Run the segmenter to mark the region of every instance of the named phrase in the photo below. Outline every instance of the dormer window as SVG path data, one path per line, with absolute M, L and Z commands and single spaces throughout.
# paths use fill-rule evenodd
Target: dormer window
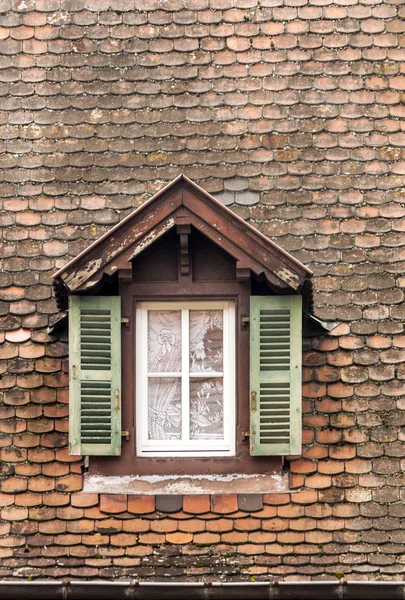
M 301 329 L 302 315 L 301 290 L 310 273 L 305 267 L 182 175 L 56 274 L 58 298 L 64 307 L 69 297 L 70 357 L 70 453 L 92 456 L 89 475 L 145 477 L 179 475 L 192 477 L 232 475 L 257 482 L 269 472 L 281 472 L 282 456 L 301 453 Z

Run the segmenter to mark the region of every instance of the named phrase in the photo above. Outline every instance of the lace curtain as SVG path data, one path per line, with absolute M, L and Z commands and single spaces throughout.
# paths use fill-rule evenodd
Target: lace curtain
M 224 438 L 223 416 L 223 310 L 189 310 L 188 352 L 189 374 L 182 374 L 182 314 L 180 310 L 149 310 L 148 315 L 148 436 L 150 440 L 182 440 L 182 423 L 183 417 L 182 400 L 182 375 L 189 377 L 189 424 L 188 429 L 189 439 L 216 440 Z

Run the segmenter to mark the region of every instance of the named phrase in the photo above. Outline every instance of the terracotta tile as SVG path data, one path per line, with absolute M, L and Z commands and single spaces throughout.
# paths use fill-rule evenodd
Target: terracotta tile
M 263 500 L 264 504 L 267 504 L 273 506 L 278 506 L 287 504 L 290 502 L 290 498 L 289 494 L 278 494 L 272 493 L 274 494 L 266 494 L 263 496 Z
M 245 518 L 243 519 L 235 519 L 234 522 L 234 526 L 236 530 L 247 531 L 255 531 L 261 528 L 261 523 L 260 519 L 252 518 Z
M 79 493 L 71 495 L 71 503 L 73 507 L 85 508 L 97 505 L 99 499 L 98 494 L 94 493 L 89 493 L 79 492 Z
M 243 544 L 248 542 L 249 537 L 248 533 L 244 532 L 231 531 L 231 532 L 222 533 L 221 536 L 221 541 L 222 541 L 228 544 Z
M 178 522 L 171 519 L 162 519 L 160 520 L 155 520 L 151 522 L 150 526 L 152 531 L 159 533 L 172 533 L 178 530 Z M 146 531 L 149 527 L 149 523 L 146 523 Z M 184 528 L 183 531 L 187 531 Z
M 193 535 L 188 533 L 180 532 L 177 532 L 173 533 L 167 533 L 166 536 L 166 541 L 171 544 L 177 544 L 182 545 L 190 543 L 193 539 Z
M 150 533 L 144 533 L 139 536 L 139 543 L 141 544 L 152 545 L 160 545 L 164 543 L 165 543 L 166 538 L 164 534 Z
M 107 513 L 119 513 L 123 512 L 127 510 L 127 495 L 123 494 L 100 494 L 100 511 Z
M 185 520 L 177 523 L 178 530 L 182 532 L 189 533 L 203 532 L 208 528 L 204 520 L 196 519 L 188 519 L 190 520 Z
M 234 519 L 229 519 L 221 518 L 206 522 L 206 527 L 207 531 L 214 532 L 223 532 L 232 531 L 234 527 Z
M 137 544 L 137 535 L 129 533 L 121 533 L 115 534 L 110 536 L 110 542 L 112 546 L 126 547 L 127 546 L 133 546 Z
M 123 522 L 123 530 L 125 531 L 137 533 L 146 532 L 150 529 L 152 525 L 160 521 L 151 521 L 148 519 L 143 519 L 129 518 Z M 158 529 L 154 529 L 154 531 L 158 531 Z
M 201 514 L 210 511 L 210 495 L 191 495 L 189 496 L 184 496 L 183 503 L 183 509 L 185 513 Z
M 238 511 L 238 500 L 236 494 L 230 494 L 228 495 L 211 495 L 211 505 L 213 513 L 225 514 L 229 514 Z
M 128 511 L 135 514 L 146 514 L 151 513 L 155 511 L 155 496 L 142 496 L 128 495 Z
M 119 519 L 113 518 L 109 518 L 95 523 L 95 529 L 96 533 L 105 534 L 110 534 L 119 533 L 122 531 L 123 521 Z
M 79 475 L 67 475 L 67 476 L 59 478 L 56 483 L 55 489 L 58 491 L 71 492 L 75 492 L 81 490 L 83 486 L 83 477 Z
M 21 328 L 10 332 L 6 332 L 5 336 L 8 341 L 15 343 L 19 343 L 24 342 L 30 339 L 31 335 L 30 331 L 26 329 Z
M 249 534 L 249 541 L 256 544 L 264 544 L 276 542 L 277 536 L 275 533 L 266 532 L 254 532 Z

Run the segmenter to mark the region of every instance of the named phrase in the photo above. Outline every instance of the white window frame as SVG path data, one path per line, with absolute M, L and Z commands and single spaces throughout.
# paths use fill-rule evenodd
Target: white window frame
M 136 448 L 137 456 L 183 457 L 188 456 L 200 457 L 235 456 L 236 401 L 235 386 L 235 360 L 236 348 L 235 325 L 235 303 L 231 301 L 206 301 L 137 302 L 136 307 Z M 191 377 L 223 376 L 224 440 L 148 440 L 148 310 L 181 310 L 182 314 L 181 324 L 182 338 L 182 372 L 171 376 L 179 376 L 182 381 L 182 435 L 189 431 L 189 412 L 190 408 L 189 393 L 190 374 L 189 369 L 189 310 L 223 310 L 223 373 L 193 373 Z

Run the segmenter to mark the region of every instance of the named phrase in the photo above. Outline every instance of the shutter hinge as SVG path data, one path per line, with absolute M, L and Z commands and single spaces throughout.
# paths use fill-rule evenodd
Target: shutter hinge
M 256 391 L 252 391 L 251 394 L 251 410 L 252 412 L 256 412 L 257 408 L 257 395 Z
M 120 410 L 120 392 L 117 388 L 114 393 L 114 411 L 117 412 Z
M 127 442 L 129 440 L 130 436 L 130 432 L 127 430 L 125 430 L 121 432 L 121 436 L 126 438 Z
M 121 324 L 122 324 L 127 327 L 129 327 L 130 319 L 127 317 L 122 317 L 121 320 Z
M 242 330 L 246 330 L 250 323 L 250 317 L 246 315 L 242 315 L 241 320 L 241 326 Z

